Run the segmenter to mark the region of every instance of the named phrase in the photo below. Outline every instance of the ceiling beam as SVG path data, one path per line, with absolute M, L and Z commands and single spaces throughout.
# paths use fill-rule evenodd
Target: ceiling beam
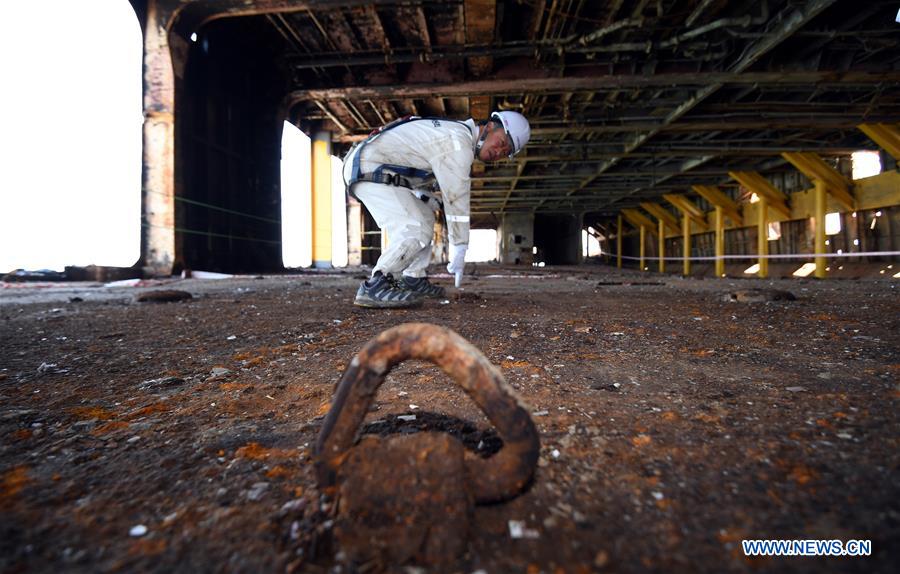
M 856 211 L 856 200 L 852 194 L 853 182 L 827 164 L 817 155 L 813 153 L 795 152 L 791 153 L 781 153 L 783 157 L 812 181 L 819 180 L 825 183 L 826 188 L 837 201 L 850 211 Z
M 782 191 L 778 189 L 757 172 L 747 172 L 735 171 L 728 174 L 740 183 L 745 187 L 759 196 L 764 196 L 768 201 L 770 206 L 789 219 L 791 218 L 791 212 L 786 203 L 787 197 Z
M 372 86 L 348 86 L 342 87 L 298 90 L 290 93 L 287 99 L 293 104 L 308 100 L 325 100 L 349 98 L 419 98 L 429 96 L 451 97 L 456 96 L 520 94 L 560 94 L 570 92 L 591 92 L 629 88 L 714 85 L 718 87 L 727 84 L 752 85 L 799 85 L 805 88 L 817 84 L 855 84 L 873 86 L 880 84 L 900 83 L 900 71 L 867 72 L 863 71 L 787 71 L 783 72 L 714 72 L 701 74 L 669 73 L 650 75 L 618 75 L 551 78 L 541 77 L 419 84 L 403 84 Z M 383 56 L 379 63 L 384 66 Z
M 532 129 L 532 137 L 536 139 L 564 136 L 580 136 L 594 134 L 637 133 L 656 130 L 668 133 L 679 133 L 719 131 L 724 132 L 753 130 L 758 131 L 779 131 L 795 129 L 807 131 L 828 132 L 858 128 L 860 117 L 849 114 L 844 117 L 820 117 L 813 116 L 802 118 L 762 118 L 755 120 L 735 120 L 724 117 L 718 121 L 685 121 L 667 125 L 659 123 L 639 122 L 587 126 L 575 124 L 539 127 L 540 123 L 536 122 Z M 474 104 L 470 104 L 470 116 L 477 119 L 484 119 L 488 116 L 487 105 L 475 112 Z M 350 135 L 348 139 L 364 139 L 374 126 L 361 126 L 358 134 Z M 470 103 L 483 100 L 489 102 L 490 97 L 472 97 Z M 715 144 L 714 139 L 706 147 Z M 316 105 L 323 104 L 317 100 Z M 554 147 L 560 142 L 554 142 Z
M 703 185 L 693 185 L 692 189 L 711 204 L 722 209 L 725 215 L 729 217 L 736 226 L 743 226 L 743 220 L 739 205 L 717 187 L 717 186 Z
M 677 218 L 664 207 L 660 204 L 655 202 L 640 202 L 640 206 L 660 221 L 671 231 L 676 234 L 680 232 Z
M 900 162 L 900 126 L 893 124 L 887 124 L 871 123 L 869 124 L 862 124 L 857 127 L 865 133 L 868 137 L 882 148 L 896 160 Z
M 663 194 L 663 198 L 675 206 L 681 212 L 683 216 L 689 218 L 703 231 L 707 231 L 708 227 L 704 211 L 692 202 L 685 196 L 681 194 Z
M 626 208 L 621 210 L 622 214 L 630 224 L 637 228 L 644 227 L 654 235 L 658 233 L 657 225 L 645 215 L 636 209 Z
M 490 44 L 494 42 L 494 36 L 497 8 L 497 0 L 464 0 L 465 31 L 467 44 Z M 479 78 L 487 75 L 493 70 L 493 58 L 489 55 L 468 57 L 467 63 L 470 71 L 474 77 Z
M 356 7 L 369 5 L 382 6 L 392 6 L 397 4 L 397 0 L 227 0 L 180 0 L 178 9 L 174 11 L 167 28 L 186 39 L 204 25 L 212 21 L 225 18 L 281 13 L 299 12 L 314 9 L 333 9 L 343 7 Z

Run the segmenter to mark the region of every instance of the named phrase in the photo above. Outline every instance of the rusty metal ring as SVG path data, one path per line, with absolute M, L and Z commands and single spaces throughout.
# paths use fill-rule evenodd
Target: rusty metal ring
M 459 384 L 493 424 L 504 442 L 503 448 L 487 460 L 467 451 L 465 464 L 476 502 L 483 503 L 500 501 L 516 496 L 531 481 L 539 454 L 540 444 L 537 430 L 526 408 L 506 382 L 498 369 L 473 345 L 451 330 L 426 323 L 408 323 L 386 330 L 366 344 L 352 360 L 338 386 L 331 408 L 325 418 L 314 451 L 320 488 L 334 485 L 337 469 L 345 453 L 356 442 L 361 425 L 378 389 L 391 369 L 407 359 L 418 359 L 432 362 Z

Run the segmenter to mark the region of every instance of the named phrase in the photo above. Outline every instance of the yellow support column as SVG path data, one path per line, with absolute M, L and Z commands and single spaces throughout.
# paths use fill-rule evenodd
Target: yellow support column
M 815 211 L 814 215 L 815 227 L 814 251 L 818 254 L 824 254 L 826 250 L 825 240 L 826 240 L 825 228 L 826 196 L 826 185 L 824 181 L 818 179 L 814 181 L 815 187 Z M 821 279 L 826 277 L 826 257 L 817 255 L 815 258 L 815 277 Z
M 715 253 L 716 257 L 715 266 L 715 273 L 717 277 L 724 277 L 725 273 L 724 247 L 725 243 L 724 238 L 724 211 L 723 207 L 717 205 L 715 208 Z
M 683 275 L 686 277 L 690 275 L 691 265 L 690 266 L 691 244 L 691 218 L 685 213 L 682 218 L 683 248 L 683 253 L 684 257 L 683 264 Z
M 328 131 L 319 131 L 314 134 L 312 145 L 312 256 L 313 266 L 319 268 L 331 267 L 332 257 L 332 198 L 331 135 Z
M 665 223 L 661 218 L 658 222 L 658 269 L 660 273 L 665 273 Z
M 645 256 L 646 234 L 646 227 L 642 225 L 640 227 L 640 236 L 639 259 L 639 266 L 641 272 L 645 271 Z
M 622 256 L 623 242 L 622 238 L 623 232 L 623 217 L 620 213 L 618 216 L 617 229 L 617 268 L 622 268 Z
M 763 278 L 768 278 L 768 223 L 767 219 L 768 213 L 768 199 L 764 196 L 758 194 L 759 200 L 758 240 L 758 253 L 759 257 L 758 266 L 758 277 Z

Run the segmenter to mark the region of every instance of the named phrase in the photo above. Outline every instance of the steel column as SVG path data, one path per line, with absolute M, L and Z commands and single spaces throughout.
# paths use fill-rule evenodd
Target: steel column
M 646 227 L 642 224 L 639 229 L 640 233 L 639 261 L 640 271 L 645 271 L 645 259 L 646 237 Z
M 665 223 L 661 218 L 658 222 L 658 267 L 659 273 L 665 273 Z
M 617 268 L 622 269 L 622 255 L 623 243 L 622 239 L 623 229 L 623 216 L 619 213 L 617 223 Z
M 758 266 L 758 276 L 761 278 L 768 278 L 768 228 L 767 224 L 768 200 L 764 195 L 758 195 L 759 199 L 758 239 L 758 253 L 759 257 Z
M 176 258 L 175 237 L 174 117 L 175 95 L 173 56 L 170 50 L 167 26 L 169 17 L 165 8 L 155 1 L 149 1 L 147 5 L 147 18 L 144 35 L 143 96 L 143 115 L 142 228 L 141 257 L 145 272 L 150 275 L 170 275 Z
M 715 208 L 715 254 L 716 258 L 715 263 L 715 275 L 720 278 L 725 276 L 724 243 L 724 211 L 723 207 L 717 205 Z
M 817 179 L 814 181 L 815 187 L 815 206 L 814 219 L 815 229 L 814 250 L 816 254 L 815 261 L 815 278 L 826 278 L 826 258 L 817 254 L 824 254 L 826 251 L 825 217 L 826 207 L 826 185 L 824 181 Z

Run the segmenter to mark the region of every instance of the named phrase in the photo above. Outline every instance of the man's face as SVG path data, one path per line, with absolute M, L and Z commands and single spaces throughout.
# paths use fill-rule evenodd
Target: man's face
M 488 134 L 481 148 L 478 159 L 484 162 L 494 162 L 505 158 L 509 156 L 513 149 L 512 145 L 506 133 L 503 128 L 495 123 L 489 122 L 486 127 Z

